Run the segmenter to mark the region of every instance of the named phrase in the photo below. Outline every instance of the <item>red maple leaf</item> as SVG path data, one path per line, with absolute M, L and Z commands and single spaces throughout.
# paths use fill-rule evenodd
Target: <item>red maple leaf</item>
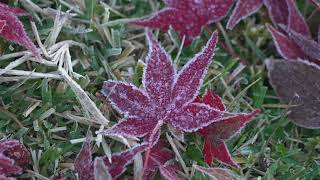
M 192 59 L 177 73 L 168 54 L 163 49 L 149 31 L 147 37 L 149 44 L 149 53 L 146 59 L 147 63 L 143 75 L 143 88 L 138 88 L 128 83 L 113 81 L 105 81 L 102 91 L 102 94 L 109 99 L 114 107 L 121 113 L 125 115 L 125 118 L 117 124 L 103 133 L 111 135 L 120 135 L 128 137 L 139 137 L 150 136 L 149 140 L 153 143 L 157 142 L 160 127 L 165 123 L 172 125 L 176 129 L 186 132 L 193 132 L 210 124 L 213 122 L 222 120 L 227 113 L 210 107 L 204 104 L 194 103 L 193 101 L 196 97 L 205 75 L 213 57 L 214 51 L 218 38 L 217 32 L 213 33 L 203 50 Z
M 249 114 L 240 113 L 233 116 L 223 121 L 213 123 L 207 127 L 199 130 L 198 133 L 205 137 L 205 141 L 203 150 L 204 158 L 207 164 L 211 165 L 214 159 L 216 159 L 228 165 L 238 168 L 240 166 L 235 162 L 233 161 L 231 156 L 224 141 L 229 139 L 240 132 L 247 122 L 260 112 L 260 110 L 256 110 Z M 222 102 L 221 98 L 210 91 L 207 91 L 203 98 L 197 97 L 196 102 L 203 103 L 208 105 L 213 108 L 216 108 L 222 111 L 226 110 L 224 105 Z
M 120 175 L 126 170 L 126 166 L 131 162 L 136 154 L 145 150 L 149 145 L 145 143 L 140 145 L 137 145 L 123 152 L 117 153 L 112 154 L 111 160 L 112 162 L 109 161 L 108 157 L 105 156 L 101 157 L 97 157 L 94 163 L 92 159 L 91 142 L 91 136 L 88 136 L 83 144 L 81 149 L 76 158 L 74 164 L 75 170 L 78 174 L 80 180 L 95 180 L 95 177 L 103 177 L 107 176 L 113 179 L 117 178 Z
M 7 140 L 3 141 L 0 141 L 0 179 L 12 179 L 9 177 L 5 177 L 8 176 L 20 174 L 21 174 L 24 167 L 28 164 L 29 164 L 29 153 L 25 146 L 15 140 Z
M 261 8 L 263 4 L 263 0 L 238 0 L 234 9 L 231 16 L 228 21 L 227 26 L 228 29 L 232 29 L 243 19 L 255 13 Z
M 146 180 L 152 180 L 156 174 L 159 169 L 160 173 L 164 178 L 172 180 L 177 179 L 175 180 L 179 179 L 176 173 L 176 169 L 177 171 L 178 169 L 177 165 L 171 163 L 170 160 L 172 160 L 175 156 L 174 152 L 167 148 L 165 142 L 160 140 L 159 142 L 150 149 L 150 154 L 149 158 L 148 163 L 145 168 L 143 179 Z
M 38 55 L 38 52 L 36 47 L 28 36 L 24 29 L 23 25 L 17 17 L 17 16 L 21 16 L 28 15 L 28 12 L 18 8 L 14 8 L 10 7 L 5 4 L 0 3 L 0 37 L 2 37 L 7 40 L 10 41 L 17 43 L 32 51 L 34 55 Z
M 277 26 L 281 24 L 286 26 L 290 29 L 309 37 L 310 33 L 309 30 L 302 16 L 299 12 L 297 7 L 295 4 L 295 0 L 280 0 L 282 1 L 276 0 L 238 0 L 237 3 L 227 24 L 227 29 L 232 29 L 243 19 L 255 13 L 264 5 L 267 7 L 270 17 L 273 23 Z
M 185 45 L 189 45 L 193 39 L 199 36 L 202 30 L 203 26 L 215 22 L 219 21 L 224 18 L 227 14 L 233 3 L 233 0 L 164 0 L 167 7 L 159 11 L 144 19 L 131 22 L 129 23 L 136 25 L 160 29 L 166 31 L 171 28 L 175 30 L 179 34 L 181 38 L 185 35 Z
M 319 64 L 320 56 L 319 47 L 320 49 L 320 44 L 317 42 L 311 39 L 310 31 L 304 18 L 300 13 L 294 1 L 286 0 L 286 4 L 280 6 L 279 10 L 272 10 L 272 8 L 269 9 L 269 15 L 273 14 L 272 16 L 274 27 L 270 25 L 267 26 L 272 36 L 279 54 L 285 59 L 289 60 L 302 59 L 308 60 Z M 276 18 L 281 15 L 286 18 Z M 273 1 L 269 0 L 267 1 Z

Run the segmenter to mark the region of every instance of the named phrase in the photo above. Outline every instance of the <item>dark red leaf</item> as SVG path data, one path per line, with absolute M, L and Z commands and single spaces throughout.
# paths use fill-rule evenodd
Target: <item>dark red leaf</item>
M 30 39 L 26 33 L 23 25 L 16 16 L 22 15 L 26 15 L 27 14 L 24 10 L 16 8 L 12 8 L 4 4 L 0 4 L 0 26 L 2 23 L 2 28 L 0 28 L 0 36 L 7 40 L 17 43 L 32 51 L 34 55 L 38 55 L 38 52 L 36 47 Z
M 29 153 L 25 146 L 20 143 L 16 140 L 3 140 L 5 141 L 0 141 L 0 176 L 6 177 L 4 178 L 7 179 L 11 179 L 8 176 L 14 175 L 21 174 L 23 169 L 28 163 L 29 165 Z
M 214 51 L 218 39 L 218 35 L 215 31 L 202 51 L 186 64 L 182 70 L 177 74 L 169 56 L 161 47 L 151 33 L 147 33 L 148 42 L 150 47 L 146 62 L 147 62 L 143 77 L 143 82 L 144 88 L 140 89 L 131 85 L 121 82 L 109 81 L 105 82 L 102 92 L 111 102 L 114 107 L 120 112 L 126 115 L 124 119 L 114 126 L 103 133 L 105 134 L 112 135 L 121 135 L 129 137 L 137 137 L 148 136 L 151 144 L 155 144 L 158 139 L 159 131 L 163 123 L 169 123 L 174 127 L 184 131 L 191 132 L 209 125 L 212 122 L 221 120 L 225 112 L 220 111 L 209 107 L 205 105 L 199 105 L 192 103 L 198 94 L 201 84 L 213 57 Z
M 269 17 L 270 17 L 274 25 L 277 25 L 281 24 L 286 25 L 288 24 L 288 20 L 289 12 L 288 7 L 286 1 L 287 0 L 264 0 L 264 3 L 268 10 Z
M 15 165 L 15 164 L 14 160 L 9 158 L 2 154 L 0 154 L 0 175 L 6 175 L 8 176 L 14 174 L 21 174 L 22 172 L 22 168 L 18 167 L 20 166 Z
M 126 170 L 126 166 L 130 163 L 131 163 L 136 154 L 141 152 L 145 150 L 149 147 L 149 145 L 145 143 L 145 144 L 138 145 L 126 151 L 125 151 L 118 153 L 112 154 L 112 162 L 109 162 L 109 161 L 108 157 L 104 157 L 103 160 L 105 165 L 113 179 L 114 179 L 120 175 Z
M 246 123 L 260 112 L 260 110 L 257 110 L 249 114 L 242 113 L 230 115 L 223 120 L 218 122 L 215 122 L 204 128 L 199 130 L 198 133 L 205 137 L 205 141 L 203 151 L 204 157 L 207 164 L 211 165 L 213 160 L 216 159 L 228 165 L 238 168 L 239 166 L 233 161 L 229 152 L 223 140 L 228 140 L 233 136 L 239 133 Z M 222 103 L 220 98 L 211 91 L 207 91 L 203 98 L 198 97 L 194 102 L 206 104 L 214 108 L 220 107 L 222 111 L 225 110 L 224 106 Z
M 287 3 L 289 16 L 288 17 L 288 24 L 285 24 L 290 31 L 293 31 L 301 34 L 305 36 L 306 37 L 311 37 L 310 33 L 309 28 L 304 18 L 299 11 L 297 6 L 295 0 L 286 0 Z
M 285 34 L 284 34 L 276 29 L 270 25 L 267 26 L 267 27 L 272 36 L 275 43 L 277 49 L 280 55 L 284 58 L 290 60 L 299 59 L 297 58 L 305 59 L 307 59 L 306 58 L 305 54 L 301 51 L 301 48 L 290 38 Z
M 85 142 L 84 142 L 80 151 L 75 160 L 74 164 L 75 170 L 78 174 L 80 180 L 98 180 L 94 178 L 106 177 L 109 173 L 113 179 L 120 175 L 125 171 L 126 167 L 133 159 L 136 154 L 141 152 L 145 150 L 148 146 L 146 143 L 139 145 L 125 151 L 118 153 L 114 153 L 111 158 L 113 162 L 109 162 L 108 156 L 100 157 L 96 158 L 95 162 L 92 161 L 91 140 L 91 135 L 88 135 Z M 109 170 L 107 173 L 101 172 L 105 169 Z M 103 167 L 101 164 L 101 159 L 105 165 Z M 103 173 L 101 174 L 93 174 L 95 173 Z
M 263 0 L 238 0 L 236 6 L 233 11 L 231 16 L 227 24 L 227 28 L 229 29 L 233 29 L 241 20 L 246 18 L 251 15 L 255 13 L 261 8 L 263 4 Z
M 220 20 L 226 16 L 233 3 L 233 0 L 186 0 L 182 1 L 172 0 L 164 0 L 164 1 L 168 7 L 165 8 L 155 13 L 149 17 L 142 20 L 134 21 L 130 23 L 136 25 L 160 29 L 166 31 L 171 28 L 178 32 L 181 38 L 184 36 L 186 36 L 185 45 L 189 45 L 193 39 L 200 35 L 202 28 L 209 23 L 216 22 Z
M 297 33 L 293 31 L 290 34 L 290 35 L 295 43 L 300 47 L 303 52 L 311 58 L 316 60 L 320 60 L 320 43 L 318 43 L 315 41 L 306 37 L 301 34 Z
M 320 128 L 320 118 L 319 114 L 320 110 L 319 96 L 320 92 L 320 88 L 319 86 L 320 82 L 319 78 L 320 74 L 320 70 L 318 65 L 304 61 L 296 60 L 298 61 L 276 60 L 270 59 L 266 61 L 270 82 L 275 91 L 279 97 L 282 103 L 289 105 L 288 111 L 290 112 L 289 117 L 294 123 L 302 127 L 311 128 Z
M 230 166 L 232 166 L 236 168 L 238 168 L 240 167 L 237 163 L 233 161 L 228 149 L 226 145 L 223 140 L 219 139 L 213 139 L 213 137 L 208 137 L 206 138 L 205 139 L 205 144 L 204 142 L 203 152 L 205 160 L 208 165 L 211 165 L 214 159 L 216 159 Z
M 94 168 L 92 160 L 91 141 L 92 138 L 90 134 L 86 139 L 86 140 L 83 144 L 81 149 L 76 158 L 74 162 L 74 166 L 75 170 L 78 174 L 80 180 L 94 180 Z
M 167 163 L 175 157 L 175 153 L 168 149 L 165 142 L 160 140 L 159 142 L 150 149 L 150 156 L 146 168 L 143 179 L 148 180 L 152 180 L 156 174 L 159 169 L 161 174 L 164 178 L 170 179 L 178 179 L 177 175 L 176 174 L 177 167 L 174 165 Z

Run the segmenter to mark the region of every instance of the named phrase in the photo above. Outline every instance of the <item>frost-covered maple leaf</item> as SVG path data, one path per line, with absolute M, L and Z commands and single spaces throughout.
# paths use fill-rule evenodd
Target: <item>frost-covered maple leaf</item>
M 143 179 L 146 180 L 152 180 L 156 174 L 159 169 L 160 173 L 164 178 L 172 180 L 176 179 L 177 180 L 178 178 L 176 171 L 178 169 L 177 165 L 170 163 L 170 159 L 171 161 L 175 156 L 174 152 L 167 148 L 165 142 L 160 140 L 159 142 L 150 149 L 150 156 L 145 170 Z
M 17 16 L 28 15 L 28 12 L 18 8 L 14 8 L 10 7 L 5 4 L 0 3 L 0 37 L 1 37 L 9 41 L 11 41 L 17 43 L 22 46 L 32 51 L 34 55 L 38 55 L 38 52 L 36 47 L 28 36 L 24 29 L 23 25 L 17 17 Z
M 126 166 L 131 162 L 136 154 L 145 150 L 149 145 L 145 143 L 140 145 L 137 145 L 125 151 L 118 153 L 114 153 L 111 158 L 112 162 L 110 162 L 108 157 L 106 156 L 101 157 L 97 157 L 94 163 L 92 159 L 91 142 L 91 137 L 89 136 L 83 144 L 81 149 L 75 160 L 74 164 L 75 170 L 78 174 L 80 180 L 94 180 L 101 179 L 98 177 L 112 177 L 113 180 L 120 175 L 126 170 Z
M 269 16 L 273 23 L 273 24 L 277 26 L 281 24 L 286 26 L 290 29 L 292 29 L 296 32 L 300 33 L 304 35 L 309 35 L 310 33 L 308 28 L 306 24 L 295 3 L 295 0 L 242 0 L 238 0 L 237 3 L 227 24 L 227 29 L 232 29 L 243 19 L 255 13 L 264 5 L 265 5 L 268 10 Z
M 14 175 L 21 174 L 23 169 L 29 162 L 29 154 L 25 146 L 15 140 L 7 140 L 3 141 L 0 141 L 0 178 L 1 180 L 3 176 L 4 178 L 2 179 L 13 179 L 15 178 L 6 177 L 9 176 Z
M 290 60 L 302 59 L 310 61 L 319 64 L 320 57 L 320 53 L 319 51 L 320 47 L 319 43 L 311 39 L 310 31 L 308 26 L 304 18 L 300 13 L 294 1 L 286 0 L 285 3 L 282 1 L 277 3 L 280 4 L 278 9 L 273 8 L 269 8 L 269 13 L 273 20 L 273 26 L 267 24 L 267 27 L 272 36 L 279 54 L 285 59 Z M 264 0 L 269 3 L 276 0 Z
M 240 166 L 236 162 L 232 160 L 232 158 L 224 141 L 229 139 L 240 132 L 247 122 L 260 112 L 260 110 L 256 110 L 253 112 L 248 114 L 240 113 L 233 116 L 223 121 L 213 123 L 207 127 L 199 130 L 199 134 L 205 137 L 204 147 L 203 150 L 204 158 L 207 164 L 211 165 L 213 160 L 216 159 L 228 165 L 238 168 Z M 226 111 L 225 107 L 220 97 L 215 94 L 211 91 L 207 91 L 203 98 L 197 97 L 196 102 L 207 104 L 213 108 L 216 108 L 222 111 Z
M 227 26 L 228 29 L 232 29 L 243 19 L 255 13 L 261 8 L 263 4 L 263 0 L 238 0 L 234 9 L 231 16 L 228 21 Z
M 131 22 L 129 23 L 132 24 L 147 27 L 159 29 L 166 31 L 171 28 L 175 30 L 179 34 L 181 38 L 185 35 L 185 45 L 189 45 L 193 39 L 199 36 L 203 27 L 208 24 L 219 21 L 224 18 L 227 14 L 232 5 L 234 0 L 163 0 L 167 7 L 159 11 L 144 19 Z
M 138 88 L 133 85 L 127 83 L 114 81 L 109 80 L 105 82 L 102 90 L 102 94 L 109 99 L 114 107 L 126 117 L 117 124 L 103 133 L 111 135 L 120 135 L 128 137 L 139 137 L 150 136 L 152 144 L 156 142 L 158 138 L 153 138 L 159 130 L 162 124 L 167 123 L 179 130 L 186 132 L 193 132 L 210 124 L 213 122 L 222 120 L 226 114 L 225 112 L 212 108 L 207 105 L 193 102 L 197 95 L 212 59 L 218 38 L 217 32 L 213 33 L 203 50 L 192 59 L 177 73 L 169 56 L 155 39 L 151 32 L 147 32 L 147 37 L 149 44 L 149 53 L 147 58 L 143 76 L 143 88 Z

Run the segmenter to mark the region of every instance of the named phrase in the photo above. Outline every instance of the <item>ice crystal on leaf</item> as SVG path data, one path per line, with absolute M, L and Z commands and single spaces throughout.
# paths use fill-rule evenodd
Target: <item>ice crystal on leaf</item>
M 0 37 L 1 37 L 9 41 L 11 41 L 17 43 L 22 46 L 32 51 L 33 54 L 36 55 L 38 54 L 36 46 L 33 43 L 28 36 L 24 29 L 23 25 L 17 17 L 17 16 L 28 15 L 28 12 L 18 8 L 14 8 L 10 7 L 5 4 L 0 3 Z
M 185 45 L 189 45 L 193 39 L 200 35 L 201 31 L 204 26 L 213 22 L 217 22 L 224 18 L 227 14 L 233 3 L 233 0 L 164 0 L 167 7 L 142 20 L 133 21 L 131 24 L 153 28 L 160 29 L 166 31 L 171 28 L 178 32 L 181 38 L 185 35 Z
M 25 146 L 15 140 L 7 140 L 3 141 L 0 141 L 0 179 L 13 179 L 15 178 L 6 177 L 8 176 L 21 174 L 23 170 L 23 169 L 29 162 L 29 154 Z
M 260 112 L 260 110 L 256 110 L 253 112 L 248 114 L 240 113 L 228 118 L 223 121 L 211 123 L 208 127 L 203 128 L 198 131 L 199 134 L 205 137 L 204 147 L 203 150 L 204 158 L 207 164 L 211 165 L 213 160 L 216 159 L 228 165 L 239 168 L 239 165 L 233 161 L 230 154 L 224 141 L 239 133 L 241 129 L 245 126 L 247 122 L 253 118 L 254 116 Z M 226 111 L 224 104 L 222 102 L 221 98 L 210 91 L 207 91 L 203 98 L 199 97 L 194 102 L 203 103 L 209 105 L 210 107 L 218 109 L 222 111 Z
M 97 180 L 104 179 L 107 177 L 113 177 L 110 179 L 114 179 L 120 175 L 126 170 L 126 166 L 131 162 L 136 154 L 145 150 L 149 145 L 145 143 L 140 145 L 137 145 L 123 152 L 117 153 L 112 154 L 111 161 L 113 162 L 110 162 L 107 156 L 100 157 L 96 157 L 94 162 L 92 159 L 91 142 L 91 138 L 92 137 L 88 136 L 75 160 L 74 164 L 75 170 L 78 174 L 80 180 Z
M 143 179 L 146 180 L 152 180 L 156 174 L 159 169 L 160 173 L 164 178 L 172 180 L 178 179 L 176 172 L 178 170 L 178 166 L 170 163 L 170 159 L 171 161 L 175 156 L 174 152 L 173 152 L 166 147 L 166 145 L 165 141 L 160 140 L 157 144 L 153 146 L 150 151 L 150 155 L 148 163 L 146 166 L 146 168 Z
M 114 107 L 120 112 L 127 115 L 126 117 L 117 124 L 103 133 L 111 135 L 120 135 L 128 137 L 137 137 L 150 136 L 149 142 L 156 143 L 159 130 L 162 124 L 167 123 L 179 130 L 186 132 L 193 132 L 210 124 L 213 122 L 222 120 L 227 114 L 204 104 L 194 103 L 193 101 L 196 97 L 205 75 L 213 57 L 214 51 L 218 38 L 217 32 L 213 33 L 203 50 L 186 64 L 178 74 L 169 56 L 155 39 L 151 32 L 147 32 L 147 37 L 149 44 L 149 53 L 146 59 L 146 65 L 143 76 L 143 88 L 139 88 L 127 83 L 112 81 L 105 81 L 102 91 L 102 94 L 109 99 Z

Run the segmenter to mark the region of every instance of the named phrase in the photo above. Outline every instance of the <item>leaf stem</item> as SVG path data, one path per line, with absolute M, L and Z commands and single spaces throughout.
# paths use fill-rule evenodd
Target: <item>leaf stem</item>
M 148 139 L 149 143 L 147 153 L 146 151 L 145 159 L 143 167 L 140 178 L 138 179 L 143 180 L 143 177 L 149 161 L 151 150 L 151 149 L 154 144 L 154 139 L 157 133 L 161 127 L 163 123 L 163 120 L 161 120 L 161 122 L 160 120 L 152 131 L 149 138 Z

